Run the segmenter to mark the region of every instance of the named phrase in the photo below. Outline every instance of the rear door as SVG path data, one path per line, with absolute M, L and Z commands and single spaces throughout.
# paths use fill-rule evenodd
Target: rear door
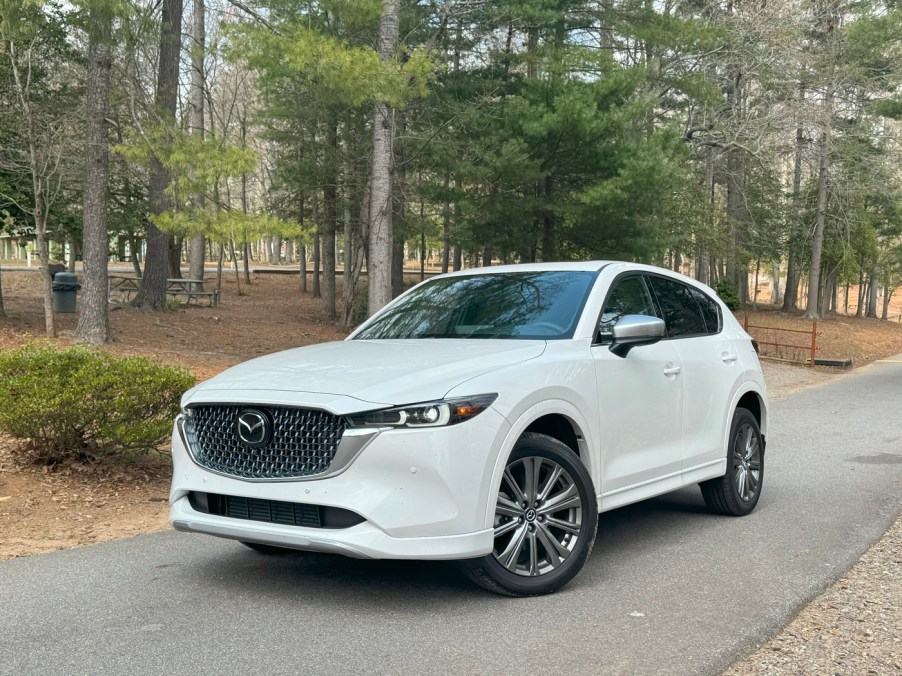
M 683 472 L 720 462 L 725 456 L 723 437 L 729 411 L 730 398 L 741 369 L 739 357 L 730 340 L 722 332 L 723 323 L 719 305 L 700 289 L 668 277 L 649 275 L 648 279 L 663 313 L 668 329 L 668 342 L 674 346 L 682 362 L 684 395 L 682 426 L 683 434 Z

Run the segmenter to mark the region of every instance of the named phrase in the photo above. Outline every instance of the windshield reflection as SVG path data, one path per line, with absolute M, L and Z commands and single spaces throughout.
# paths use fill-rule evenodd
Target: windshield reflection
M 361 339 L 459 338 L 516 339 L 562 339 L 572 337 L 584 303 L 597 273 L 588 271 L 545 271 L 489 274 L 437 279 L 417 288 L 355 337 Z

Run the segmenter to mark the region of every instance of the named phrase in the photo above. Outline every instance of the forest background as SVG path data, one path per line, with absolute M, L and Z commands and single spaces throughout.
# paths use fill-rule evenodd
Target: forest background
M 444 270 L 506 262 L 611 258 L 648 262 L 686 272 L 740 302 L 758 300 L 758 275 L 772 279 L 768 301 L 815 318 L 852 304 L 859 315 L 886 317 L 892 294 L 902 283 L 902 8 L 893 0 L 772 0 L 712 2 L 708 0 L 449 0 L 68 0 L 0 0 L 0 248 L 0 259 L 29 246 L 36 250 L 44 273 L 45 329 L 52 337 L 51 263 L 66 253 L 70 267 L 83 257 L 83 294 L 76 339 L 97 344 L 110 340 L 106 281 L 110 257 L 129 260 L 143 280 L 134 303 L 151 311 L 166 311 L 166 279 L 180 276 L 183 261 L 191 279 L 203 278 L 204 262 L 229 262 L 250 281 L 250 258 L 299 265 L 303 290 L 321 298 L 326 314 L 351 326 L 402 291 L 404 260 L 436 258 Z

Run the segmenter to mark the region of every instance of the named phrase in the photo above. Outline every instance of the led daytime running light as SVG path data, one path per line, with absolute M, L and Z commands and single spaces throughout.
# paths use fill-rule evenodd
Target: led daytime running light
M 382 426 L 404 428 L 439 427 L 461 423 L 474 417 L 490 406 L 497 397 L 495 393 L 430 402 L 420 403 L 361 413 L 347 416 L 352 427 L 378 427 Z

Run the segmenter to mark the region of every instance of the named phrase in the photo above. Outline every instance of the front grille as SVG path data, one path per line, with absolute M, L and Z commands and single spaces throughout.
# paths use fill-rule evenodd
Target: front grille
M 237 415 L 247 407 L 232 405 L 200 405 L 192 408 L 192 415 L 185 420 L 185 432 L 193 457 L 198 464 L 218 472 L 242 478 L 265 479 L 281 479 L 313 476 L 328 471 L 346 426 L 344 418 L 319 410 L 285 407 L 255 407 L 268 415 L 272 421 L 272 433 L 268 443 L 261 447 L 250 447 L 238 437 Z
M 199 512 L 231 518 L 312 528 L 343 529 L 364 522 L 363 517 L 349 510 L 301 503 L 296 503 L 192 491 L 189 495 L 189 501 L 193 509 Z

